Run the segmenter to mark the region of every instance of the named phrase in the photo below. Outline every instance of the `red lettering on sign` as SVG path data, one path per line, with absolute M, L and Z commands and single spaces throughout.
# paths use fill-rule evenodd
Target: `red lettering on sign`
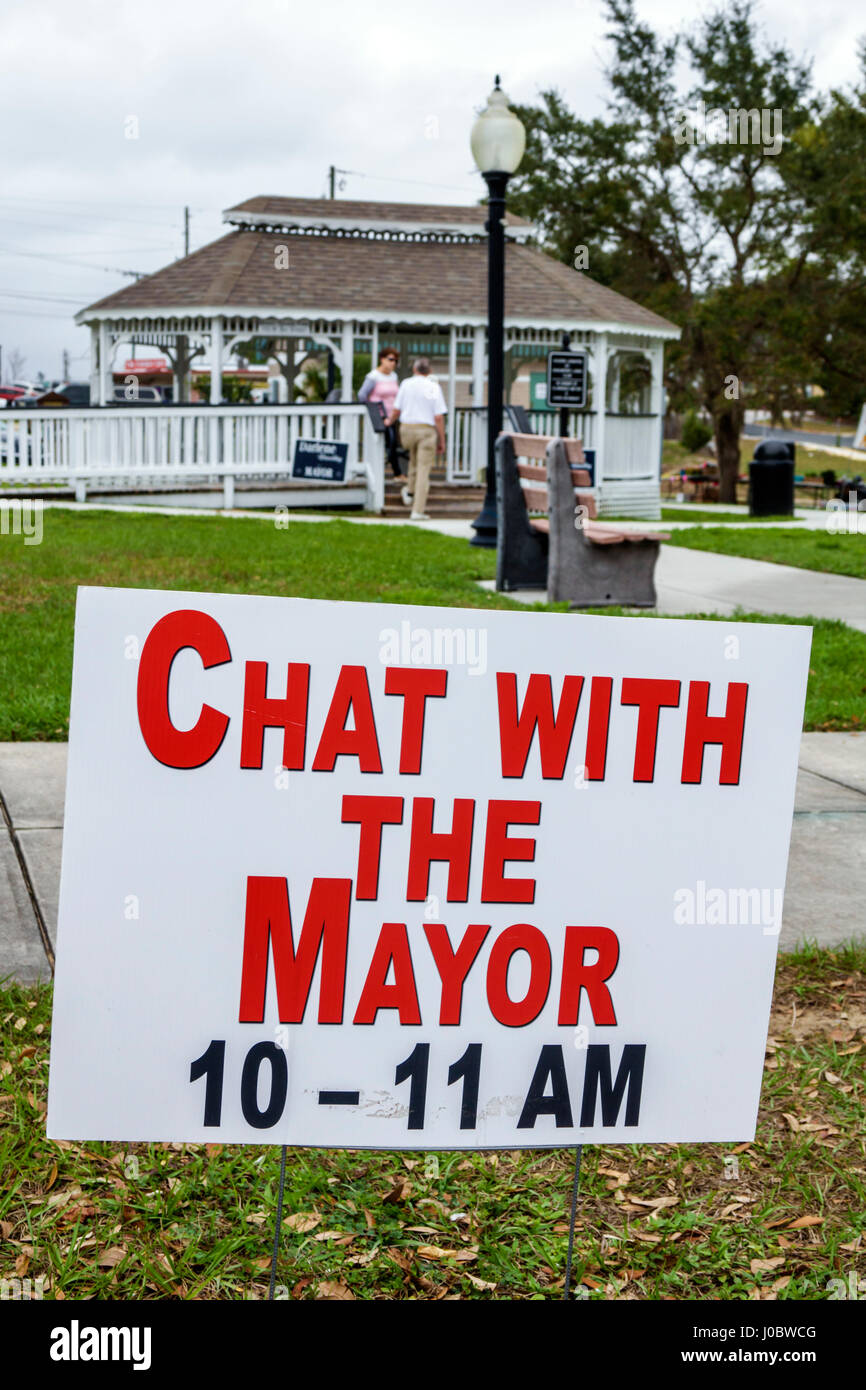
M 633 774 L 633 782 L 653 782 L 660 709 L 664 707 L 678 707 L 680 698 L 680 681 L 646 678 L 624 678 L 622 683 L 621 704 L 626 705 L 635 705 L 639 707 Z
M 288 667 L 285 697 L 267 698 L 268 664 L 261 661 L 247 661 L 245 669 L 245 682 L 240 764 L 242 768 L 262 768 L 265 729 L 279 727 L 284 729 L 282 767 L 291 770 L 302 770 L 304 766 L 310 668 L 308 664 L 290 663 Z
M 447 901 L 468 901 L 468 891 L 475 803 L 472 799 L 455 798 L 453 806 L 452 827 L 450 832 L 434 833 L 432 827 L 434 804 L 434 798 L 415 798 L 413 808 L 406 895 L 407 901 L 421 901 L 427 897 L 428 891 L 430 866 L 432 862 L 449 862 Z
M 215 754 L 221 745 L 230 721 L 226 715 L 207 704 L 203 705 L 196 723 L 190 730 L 179 730 L 173 725 L 169 711 L 169 682 L 172 665 L 180 651 L 190 647 L 197 652 L 205 669 L 224 664 L 232 660 L 228 642 L 220 625 L 206 613 L 195 610 L 178 610 L 166 615 L 155 624 L 145 641 L 140 657 L 137 687 L 137 708 L 139 724 L 144 741 L 154 758 L 165 766 L 188 769 L 204 766 Z
M 561 779 L 564 774 L 583 684 L 583 676 L 564 676 L 558 709 L 554 715 L 551 676 L 538 674 L 530 674 L 522 706 L 518 716 L 517 703 L 517 678 L 515 673 L 497 673 L 497 686 L 502 776 L 523 778 L 534 733 L 537 727 L 542 776 L 546 779 Z
M 397 1009 L 401 1025 L 418 1025 L 421 1019 L 411 954 L 406 927 L 404 923 L 383 923 L 359 1002 L 353 1020 L 354 1024 L 374 1024 L 379 1009 Z M 394 974 L 393 983 L 387 983 L 387 977 L 392 966 Z
M 384 824 L 401 824 L 403 819 L 403 798 L 397 797 L 354 795 L 344 795 L 342 802 L 342 823 L 360 823 L 358 866 L 356 882 L 356 899 L 361 900 L 375 900 L 378 895 L 379 868 L 381 851 L 382 828 Z
M 559 1025 L 577 1025 L 582 991 L 586 991 L 594 1023 L 600 1025 L 616 1025 L 616 1018 L 612 998 L 605 982 L 614 974 L 619 958 L 619 941 L 614 931 L 605 927 L 568 925 L 565 930 L 565 937 L 558 1021 Z M 594 949 L 598 954 L 597 959 L 588 964 L 584 961 L 587 949 Z
M 420 774 L 426 706 L 428 697 L 441 698 L 446 696 L 448 671 L 439 669 L 393 667 L 386 670 L 385 681 L 385 695 L 401 695 L 404 700 L 399 770 L 401 774 L 414 775 Z
M 294 944 L 286 878 L 252 876 L 247 879 L 247 891 L 239 1020 L 242 1024 L 263 1022 L 269 953 L 272 946 L 279 1016 L 281 1023 L 301 1023 L 304 1017 L 313 975 L 320 948 L 322 957 L 318 1023 L 342 1023 L 352 882 L 348 879 L 314 878 L 296 951 Z
M 504 866 L 509 861 L 534 861 L 536 844 L 533 837 L 509 839 L 507 833 L 509 824 L 540 824 L 541 801 L 491 800 L 488 807 L 482 881 L 481 901 L 487 903 L 533 903 L 535 894 L 535 878 L 504 878 Z
M 509 1027 L 522 1027 L 533 1021 L 541 1011 L 547 999 L 551 976 L 551 956 L 549 944 L 542 931 L 528 923 L 520 923 L 505 929 L 494 943 L 489 958 L 487 976 L 487 996 L 491 1012 L 498 1021 Z M 526 994 L 522 1000 L 513 1001 L 508 992 L 508 972 L 513 955 L 520 950 L 526 951 L 530 958 L 530 979 Z
M 748 690 L 748 683 L 729 682 L 725 715 L 712 717 L 707 714 L 710 686 L 708 681 L 691 681 L 689 691 L 681 779 L 682 783 L 700 783 L 702 779 L 703 755 L 706 744 L 722 744 L 721 752 L 719 784 L 737 785 L 739 781 Z
M 382 773 L 382 766 L 366 669 L 362 666 L 345 665 L 341 669 L 312 767 L 316 772 L 333 772 L 337 757 L 342 756 L 358 757 L 359 771 L 367 773 Z M 345 725 L 351 710 L 355 728 L 347 729 Z
M 489 925 L 471 924 L 467 926 L 456 952 L 452 948 L 446 925 L 439 923 L 425 923 L 424 929 L 442 984 L 439 1021 L 440 1025 L 459 1025 L 461 1019 L 463 986 L 470 970 L 490 929 Z
M 613 681 L 610 677 L 593 676 L 591 686 L 585 758 L 585 772 L 586 780 L 602 781 L 605 777 L 607 748 Z

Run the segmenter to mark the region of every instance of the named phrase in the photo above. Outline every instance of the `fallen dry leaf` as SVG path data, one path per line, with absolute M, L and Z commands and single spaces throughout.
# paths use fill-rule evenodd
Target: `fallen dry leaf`
M 427 1244 L 418 1247 L 417 1252 L 420 1258 L 427 1260 L 436 1261 L 452 1258 L 456 1258 L 459 1253 L 455 1250 Z
M 112 1268 L 119 1264 L 126 1256 L 127 1252 L 125 1247 L 119 1246 L 115 1246 L 107 1249 L 98 1256 L 96 1262 L 97 1266 L 103 1268 Z
M 411 1193 L 411 1185 L 406 1179 L 398 1179 L 394 1185 L 382 1199 L 383 1204 L 406 1202 Z
M 785 1263 L 785 1256 L 780 1256 L 763 1259 L 754 1259 L 750 1261 L 750 1268 L 752 1273 L 755 1274 L 777 1268 Z
M 788 1112 L 783 1112 L 784 1117 L 786 1120 L 790 1129 L 794 1132 L 799 1132 L 800 1128 L 800 1123 L 796 1116 Z
M 354 1301 L 356 1297 L 346 1284 L 339 1282 L 325 1281 L 317 1284 L 315 1290 L 315 1298 L 330 1301 Z
M 322 1221 L 322 1216 L 315 1212 L 300 1212 L 291 1214 L 284 1219 L 283 1225 L 300 1234 L 306 1233 L 315 1229 Z
M 495 1290 L 497 1286 L 495 1282 L 487 1281 L 479 1277 L 467 1272 L 466 1276 L 475 1288 L 481 1291 L 490 1291 Z
M 30 1255 L 23 1250 L 17 1258 L 14 1266 L 15 1274 L 22 1277 L 26 1275 L 30 1260 Z
M 823 1224 L 825 1219 L 824 1217 L 817 1215 L 803 1216 L 791 1222 L 786 1229 L 793 1230 L 802 1229 Z
M 341 1238 L 346 1234 L 338 1230 L 327 1230 L 325 1231 L 317 1232 L 313 1239 L 317 1241 L 327 1241 L 336 1240 Z

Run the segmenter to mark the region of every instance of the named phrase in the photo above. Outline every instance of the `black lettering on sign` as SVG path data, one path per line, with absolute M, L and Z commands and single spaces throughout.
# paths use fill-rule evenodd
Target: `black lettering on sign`
M 557 1127 L 572 1127 L 573 1121 L 562 1047 L 558 1045 L 544 1045 L 542 1049 L 517 1125 L 519 1129 L 534 1128 L 537 1116 L 550 1114 L 555 1117 Z M 545 1094 L 549 1083 L 551 1087 L 551 1095 Z
M 464 1083 L 462 1093 L 460 1129 L 474 1130 L 476 1126 L 482 1044 L 469 1044 L 461 1058 L 449 1067 L 448 1076 L 449 1087 L 462 1077 Z
M 206 1076 L 204 1119 L 203 1123 L 205 1127 L 218 1127 L 221 1122 L 221 1112 L 226 1040 L 212 1040 L 206 1051 L 190 1065 L 190 1083 Z
M 259 1042 L 250 1049 L 244 1062 L 241 1086 L 241 1105 L 243 1114 L 248 1124 L 257 1129 L 272 1128 L 281 1117 L 285 1106 L 288 1084 L 288 1067 L 285 1052 L 273 1042 Z M 266 1060 L 270 1063 L 271 1083 L 270 1098 L 264 1110 L 259 1110 L 257 1093 L 261 1063 Z
M 639 1124 L 640 1105 L 646 1045 L 624 1045 L 616 1082 L 611 1082 L 610 1045 L 590 1045 L 587 1050 L 580 1121 L 581 1128 L 594 1126 L 595 1121 L 596 1101 L 599 1088 L 601 1092 L 602 1125 L 609 1128 L 616 1125 L 625 1090 L 628 1085 L 624 1124 L 630 1127 Z
M 418 1043 L 409 1057 L 396 1067 L 395 1084 L 400 1084 L 409 1079 L 410 1087 L 408 1126 L 409 1130 L 424 1129 L 428 1070 L 430 1045 L 426 1043 Z

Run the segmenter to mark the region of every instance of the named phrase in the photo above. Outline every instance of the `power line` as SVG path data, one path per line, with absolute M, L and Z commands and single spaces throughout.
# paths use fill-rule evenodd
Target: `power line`
M 165 204 L 152 203 L 126 202 L 118 200 L 74 199 L 44 199 L 21 195 L 0 195 L 0 202 L 20 202 L 61 207 L 78 206 L 161 208 L 170 208 L 177 211 L 177 203 Z M 206 212 L 215 210 L 201 207 L 194 207 L 190 209 L 195 212 Z
M 343 169 L 335 169 L 336 173 L 382 182 L 388 182 L 433 188 L 466 193 L 465 187 L 453 185 L 448 185 L 427 181 L 401 178 L 390 175 L 380 175 Z
M 14 291 L 0 288 L 0 295 L 6 297 L 37 300 L 59 303 L 68 303 L 75 304 L 80 303 L 80 297 L 71 297 L 59 295 L 45 294 L 38 292 Z
M 80 266 L 95 271 L 126 276 L 136 279 L 140 278 L 148 273 L 128 270 L 116 267 L 101 267 L 91 266 L 72 258 L 59 256 L 49 252 L 28 252 L 15 250 L 11 248 L 0 246 L 0 252 L 17 256 L 47 260 L 61 264 L 70 264 Z
M 33 225 L 36 219 L 49 219 L 58 226 L 64 224 L 71 218 L 79 218 L 102 225 L 114 223 L 124 223 L 132 225 L 158 228 L 166 230 L 180 230 L 179 224 L 136 218 L 119 217 L 101 213 L 90 213 L 67 210 L 40 208 L 34 208 L 25 219 L 9 216 L 5 209 L 0 209 L 3 221 L 24 225 Z M 27 211 L 27 209 L 19 208 L 12 211 Z
M 72 316 L 68 313 L 52 312 L 28 309 L 26 310 L 4 305 L 2 311 L 5 317 L 9 319 L 24 317 L 45 317 L 57 320 L 62 320 L 68 323 Z

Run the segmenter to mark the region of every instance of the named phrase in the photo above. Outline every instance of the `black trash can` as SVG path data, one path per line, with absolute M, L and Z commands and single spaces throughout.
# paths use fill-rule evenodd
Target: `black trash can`
M 762 441 L 756 448 L 753 460 L 749 466 L 749 513 L 754 516 L 790 516 L 794 514 L 794 490 L 795 446 L 793 442 L 771 439 Z

